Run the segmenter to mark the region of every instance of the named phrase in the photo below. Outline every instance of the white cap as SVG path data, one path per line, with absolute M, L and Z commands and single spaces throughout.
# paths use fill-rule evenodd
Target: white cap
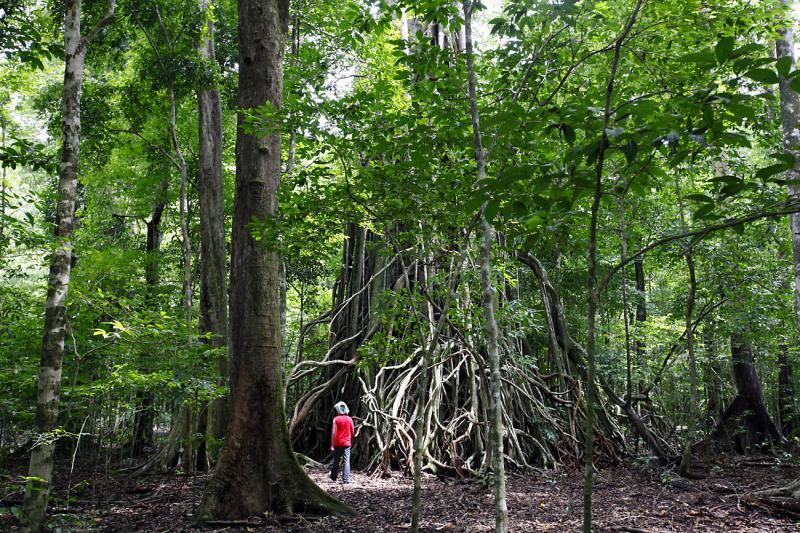
M 334 405 L 334 410 L 338 413 L 342 415 L 347 414 L 349 413 L 349 409 L 345 403 L 341 401 Z

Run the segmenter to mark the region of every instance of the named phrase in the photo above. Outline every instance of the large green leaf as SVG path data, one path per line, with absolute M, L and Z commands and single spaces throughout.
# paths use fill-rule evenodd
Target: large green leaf
M 748 78 L 761 83 L 770 84 L 774 84 L 778 83 L 778 77 L 775 71 L 771 69 L 761 68 L 756 68 L 749 71 L 745 74 Z
M 715 48 L 715 54 L 717 61 L 721 65 L 729 58 L 732 51 L 735 43 L 735 38 L 727 36 L 720 39 L 717 44 Z

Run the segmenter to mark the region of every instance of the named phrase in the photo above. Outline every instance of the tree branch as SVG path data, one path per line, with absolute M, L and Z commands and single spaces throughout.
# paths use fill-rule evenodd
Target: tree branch
M 109 0 L 108 10 L 102 19 L 85 35 L 81 37 L 77 49 L 78 53 L 84 52 L 91 42 L 98 36 L 100 32 L 114 20 L 115 16 L 116 0 Z
M 619 270 L 637 257 L 665 244 L 678 240 L 693 237 L 705 238 L 708 234 L 764 218 L 782 216 L 800 212 L 800 200 L 795 199 L 784 203 L 784 207 L 769 211 L 760 211 L 741 217 L 729 219 L 721 223 L 672 235 L 668 235 L 661 238 L 636 251 L 613 267 L 597 286 L 598 293 L 603 293 L 612 278 Z

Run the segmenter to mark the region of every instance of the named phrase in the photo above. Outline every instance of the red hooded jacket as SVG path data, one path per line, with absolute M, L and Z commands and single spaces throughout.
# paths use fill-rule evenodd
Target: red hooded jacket
M 331 447 L 342 446 L 350 447 L 351 446 L 354 433 L 354 427 L 352 418 L 347 415 L 339 415 L 334 418 L 333 423 L 333 427 L 331 437 Z

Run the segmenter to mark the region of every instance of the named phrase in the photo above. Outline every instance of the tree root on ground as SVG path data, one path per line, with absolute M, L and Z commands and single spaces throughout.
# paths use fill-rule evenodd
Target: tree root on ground
M 760 491 L 749 494 L 742 497 L 742 501 L 751 506 L 773 513 L 784 515 L 794 519 L 800 519 L 800 480 L 796 480 L 789 484 L 784 486 Z

